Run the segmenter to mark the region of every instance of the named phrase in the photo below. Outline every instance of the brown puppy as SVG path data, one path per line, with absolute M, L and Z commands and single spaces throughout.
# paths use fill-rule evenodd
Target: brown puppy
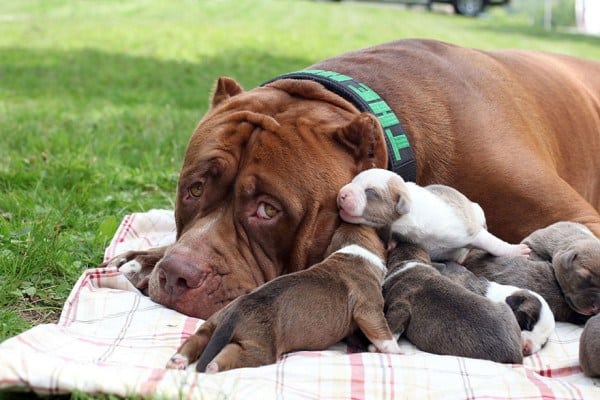
M 399 243 L 388 252 L 388 272 L 383 285 L 383 290 L 385 301 L 385 315 L 391 330 L 396 337 L 403 335 L 420 349 L 432 353 L 484 359 L 506 363 L 522 363 L 522 355 L 520 330 L 511 310 L 506 304 L 493 301 L 472 292 L 444 276 L 430 264 L 428 255 L 422 248 L 413 244 Z
M 311 79 L 281 79 L 246 92 L 231 78 L 218 79 L 210 108 L 197 127 L 188 145 L 179 178 L 176 203 L 177 242 L 172 246 L 147 253 L 130 253 L 117 257 L 111 265 L 119 266 L 129 261 L 139 264 L 132 268 L 132 281 L 155 301 L 189 315 L 206 318 L 237 297 L 282 274 L 302 270 L 324 260 L 326 250 L 340 222 L 335 198 L 339 189 L 361 170 L 374 167 L 386 168 L 399 158 L 395 151 L 409 143 L 415 157 L 416 183 L 422 186 L 437 183 L 456 188 L 484 209 L 489 231 L 508 242 L 517 242 L 535 230 L 562 219 L 584 222 L 595 234 L 600 234 L 600 189 L 598 171 L 600 167 L 599 63 L 566 56 L 524 51 L 480 51 L 429 40 L 401 40 L 352 52 L 312 65 L 311 69 L 334 71 L 348 76 L 372 89 L 389 107 L 377 112 L 383 123 L 369 113 L 362 113 L 354 101 Z M 400 120 L 407 134 L 392 135 L 387 129 L 392 113 Z M 393 141 L 388 157 L 384 140 Z
M 491 281 L 526 288 L 538 293 L 548 302 L 556 320 L 581 324 L 585 323 L 587 316 L 598 313 L 600 301 L 600 242 L 588 232 L 583 225 L 569 222 L 559 222 L 534 232 L 524 240 L 532 250 L 530 259 L 519 257 L 496 257 L 484 252 L 473 250 L 462 264 L 476 275 L 484 277 Z
M 250 367 L 273 363 L 284 353 L 296 350 L 322 350 L 338 342 L 359 328 L 381 352 L 400 353 L 399 348 L 388 327 L 383 314 L 383 300 L 381 292 L 381 283 L 385 270 L 383 245 L 368 234 L 369 229 L 357 230 L 349 227 L 340 229 L 333 239 L 332 244 L 336 250 L 327 259 L 328 263 L 318 264 L 304 271 L 280 277 L 271 281 L 245 296 L 240 297 L 207 320 L 196 333 L 186 341 L 168 363 L 169 368 L 184 368 L 198 358 L 197 371 L 216 372 L 235 368 Z
M 592 377 L 600 377 L 600 315 L 596 315 L 588 320 L 580 337 L 579 356 L 580 365 L 585 374 Z

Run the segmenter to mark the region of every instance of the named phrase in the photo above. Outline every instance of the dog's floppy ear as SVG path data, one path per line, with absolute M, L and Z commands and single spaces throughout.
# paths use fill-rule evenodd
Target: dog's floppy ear
M 346 147 L 355 160 L 357 168 L 357 172 L 372 168 L 387 168 L 387 149 L 384 138 L 383 131 L 379 122 L 375 116 L 369 113 L 364 112 L 355 117 L 350 123 L 340 128 L 334 133 L 333 138 L 340 144 Z
M 244 90 L 233 78 L 225 77 L 220 77 L 216 83 L 212 98 L 212 106 L 215 107 L 223 101 L 229 98 L 244 92 Z

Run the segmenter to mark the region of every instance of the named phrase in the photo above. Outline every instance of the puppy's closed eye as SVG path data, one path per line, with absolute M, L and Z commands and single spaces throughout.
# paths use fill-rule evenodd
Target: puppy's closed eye
M 366 188 L 364 191 L 367 201 L 372 200 L 380 200 L 381 198 L 380 194 L 374 189 L 372 188 Z

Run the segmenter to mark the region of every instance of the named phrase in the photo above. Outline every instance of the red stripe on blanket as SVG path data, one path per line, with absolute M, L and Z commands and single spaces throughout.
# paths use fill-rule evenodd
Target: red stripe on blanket
M 365 385 L 364 364 L 362 356 L 362 353 L 356 353 L 349 355 L 350 360 L 351 372 L 351 394 L 350 399 L 365 399 Z
M 118 234 L 116 243 L 120 243 L 123 242 L 125 237 L 127 234 L 135 217 L 136 214 L 130 214 L 132 215 L 127 215 L 124 219 Z
M 184 342 L 187 338 L 195 333 L 197 324 L 200 320 L 195 318 L 189 317 L 187 317 L 184 322 L 181 334 L 181 340 L 180 344 Z
M 89 281 L 92 285 L 92 287 L 99 288 L 103 288 L 103 279 L 115 277 L 122 274 L 117 269 L 99 268 L 90 271 L 88 277 L 89 275 Z
M 140 393 L 143 396 L 151 396 L 155 394 L 158 385 L 165 376 L 166 370 L 162 369 L 154 368 L 151 372 L 147 380 L 141 384 Z
M 535 385 L 538 389 L 540 394 L 543 399 L 555 399 L 557 398 L 552 389 L 542 380 L 538 374 L 533 371 L 529 370 L 525 368 L 526 375 L 531 383 Z

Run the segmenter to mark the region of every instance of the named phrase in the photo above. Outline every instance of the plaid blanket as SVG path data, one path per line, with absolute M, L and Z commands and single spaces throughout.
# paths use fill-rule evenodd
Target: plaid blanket
M 39 393 L 63 393 L 77 390 L 89 393 L 108 393 L 122 396 L 135 395 L 164 398 L 299 399 L 422 399 L 429 398 L 460 399 L 600 399 L 600 381 L 584 377 L 578 364 L 578 341 L 582 328 L 559 322 L 549 342 L 540 352 L 525 359 L 523 365 L 509 365 L 480 360 L 429 354 L 418 350 L 406 341 L 401 341 L 402 355 L 355 353 L 342 343 L 324 351 L 298 352 L 285 355 L 276 364 L 255 368 L 238 369 L 213 375 L 200 374 L 193 371 L 165 370 L 164 365 L 180 344 L 203 322 L 162 307 L 140 294 L 116 268 L 86 270 L 76 284 L 66 302 L 58 323 L 37 326 L 0 344 L 0 389 L 32 390 Z M 105 254 L 107 259 L 125 250 L 168 244 L 174 240 L 174 221 L 172 211 L 154 210 L 127 216 L 122 222 Z

